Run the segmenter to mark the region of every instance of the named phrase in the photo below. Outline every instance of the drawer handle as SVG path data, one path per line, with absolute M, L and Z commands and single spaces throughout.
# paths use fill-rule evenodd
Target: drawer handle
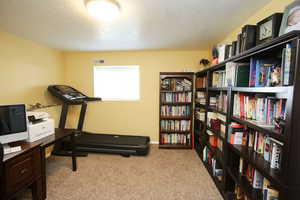
M 28 169 L 22 169 L 20 173 L 22 175 L 28 171 Z

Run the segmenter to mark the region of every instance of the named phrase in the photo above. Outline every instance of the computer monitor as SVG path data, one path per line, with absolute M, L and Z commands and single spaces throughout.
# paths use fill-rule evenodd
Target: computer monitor
M 0 105 L 0 143 L 5 144 L 12 142 L 23 140 L 26 140 L 28 137 L 26 118 L 25 105 L 23 104 L 14 104 L 12 105 Z

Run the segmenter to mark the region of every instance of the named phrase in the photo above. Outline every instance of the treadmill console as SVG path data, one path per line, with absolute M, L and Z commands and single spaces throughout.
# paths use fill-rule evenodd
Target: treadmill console
M 101 99 L 102 98 L 97 98 L 89 97 L 85 95 L 77 90 L 69 86 L 63 85 L 50 85 L 49 87 L 48 85 L 48 90 L 51 94 L 55 96 L 64 102 L 70 104 L 81 104 L 85 102 L 83 101 L 100 101 Z

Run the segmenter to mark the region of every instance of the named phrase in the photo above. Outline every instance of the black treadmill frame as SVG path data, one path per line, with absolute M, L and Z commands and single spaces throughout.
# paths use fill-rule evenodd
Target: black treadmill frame
M 84 134 L 96 135 L 100 137 L 103 135 L 108 136 L 108 135 L 120 137 L 137 137 L 135 136 L 129 136 L 105 134 L 101 134 L 91 133 L 83 131 L 83 127 L 87 108 L 87 103 L 93 101 L 101 101 L 101 98 L 88 97 L 80 99 L 73 101 L 66 101 L 58 95 L 54 93 L 48 88 L 53 95 L 57 97 L 63 101 L 59 124 L 59 128 L 65 128 L 68 113 L 70 105 L 81 105 L 80 113 L 78 122 L 77 129 L 80 133 L 75 137 L 80 137 L 86 135 Z M 101 147 L 97 148 L 77 146 L 77 156 L 87 156 L 87 152 L 100 153 L 104 153 L 119 154 L 123 156 L 128 157 L 131 155 L 147 155 L 149 148 L 149 142 L 151 138 L 147 137 L 147 143 L 146 147 L 136 146 L 130 149 L 125 147 L 126 145 L 119 146 L 119 149 L 115 148 L 109 147 L 109 145 L 101 144 Z M 66 156 L 71 156 L 67 151 L 62 151 L 64 145 L 61 142 L 54 147 L 53 155 Z M 136 136 L 139 137 L 144 137 L 142 136 Z

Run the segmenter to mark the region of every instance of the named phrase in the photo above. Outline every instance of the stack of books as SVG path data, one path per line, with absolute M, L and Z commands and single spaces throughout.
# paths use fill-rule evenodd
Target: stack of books
M 161 106 L 161 116 L 170 116 L 187 117 L 191 115 L 190 106 L 176 106 L 165 105 Z
M 222 87 L 226 87 L 225 72 L 225 70 L 217 70 L 219 71 L 214 71 L 212 75 L 212 87 L 220 88 Z
M 175 93 L 169 92 L 164 92 L 166 93 L 161 93 L 161 101 L 164 103 L 190 103 L 192 99 L 192 93 L 190 92 Z
M 190 134 L 184 135 L 186 134 L 173 133 L 171 134 L 161 134 L 161 143 L 164 144 L 181 144 L 190 145 L 191 143 L 191 136 Z
M 196 94 L 195 102 L 199 103 L 203 105 L 207 104 L 206 103 L 206 93 L 204 92 L 197 91 Z
M 195 82 L 195 86 L 197 90 L 198 89 L 206 88 L 206 77 L 197 77 Z
M 161 120 L 161 131 L 189 131 L 190 129 L 191 121 L 189 120 Z

